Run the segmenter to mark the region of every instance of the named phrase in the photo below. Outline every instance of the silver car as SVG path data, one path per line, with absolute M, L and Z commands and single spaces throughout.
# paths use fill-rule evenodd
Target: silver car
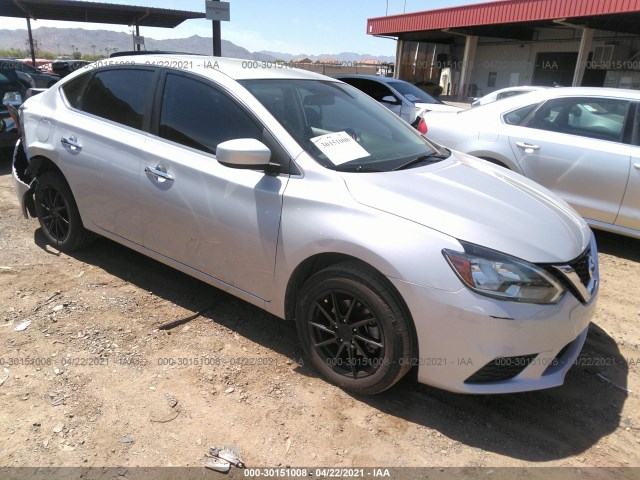
M 598 259 L 595 241 L 586 223 L 567 204 L 529 180 L 466 155 L 439 148 L 370 97 L 342 82 L 309 72 L 239 60 L 185 56 L 136 56 L 78 71 L 22 106 L 22 140 L 15 150 L 13 176 L 24 214 L 38 217 L 46 241 L 63 251 L 84 247 L 98 233 L 233 294 L 280 317 L 295 321 L 305 354 L 320 373 L 345 389 L 366 393 L 382 392 L 414 368 L 420 382 L 463 393 L 503 393 L 559 386 L 583 346 L 598 292 Z
M 538 86 L 516 86 L 500 89 L 492 92 L 479 98 L 472 98 L 471 108 L 488 104 L 500 100 L 516 96 L 535 91 L 546 89 L 550 87 Z
M 526 176 L 561 196 L 581 214 L 592 227 L 640 238 L 640 92 L 633 90 L 598 88 L 553 88 L 525 94 L 452 115 L 444 114 L 429 114 L 425 116 L 429 138 L 448 147 L 483 158 Z

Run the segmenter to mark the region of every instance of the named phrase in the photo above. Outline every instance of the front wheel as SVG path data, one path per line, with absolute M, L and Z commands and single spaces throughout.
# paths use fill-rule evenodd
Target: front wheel
M 35 206 L 38 219 L 43 232 L 49 244 L 62 251 L 70 251 L 78 249 L 89 243 L 94 237 L 92 233 L 84 229 L 72 192 L 64 179 L 58 174 L 54 172 L 46 172 L 38 177 L 38 182 L 35 194 Z
M 313 365 L 330 381 L 345 389 L 360 393 L 371 394 L 381 392 L 389 388 L 404 376 L 411 369 L 412 347 L 412 331 L 409 318 L 392 290 L 383 277 L 370 269 L 355 262 L 345 262 L 327 268 L 313 275 L 302 287 L 297 301 L 296 316 L 298 335 L 307 356 Z

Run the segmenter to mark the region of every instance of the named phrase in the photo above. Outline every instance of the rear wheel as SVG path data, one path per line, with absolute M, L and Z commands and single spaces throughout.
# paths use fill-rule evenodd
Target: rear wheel
M 56 248 L 62 251 L 71 251 L 81 248 L 89 243 L 95 236 L 84 228 L 76 204 L 71 191 L 65 180 L 58 174 L 54 172 L 46 172 L 38 177 L 38 182 L 35 194 L 35 201 L 36 213 L 43 232 L 48 242 Z
M 315 274 L 303 286 L 299 295 L 296 312 L 298 335 L 307 356 L 311 362 L 327 379 L 345 389 L 360 393 L 374 394 L 384 391 L 401 379 L 411 368 L 412 332 L 409 319 L 393 291 L 379 274 L 355 262 L 346 262 L 329 267 Z

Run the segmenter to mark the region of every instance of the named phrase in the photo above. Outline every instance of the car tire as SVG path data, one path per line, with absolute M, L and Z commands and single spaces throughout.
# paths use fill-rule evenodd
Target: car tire
M 413 331 L 409 315 L 394 291 L 383 276 L 369 268 L 356 262 L 344 262 L 321 270 L 304 283 L 299 293 L 296 309 L 296 319 L 298 334 L 306 355 L 314 367 L 328 380 L 346 390 L 366 394 L 375 394 L 388 389 L 403 377 L 411 368 Z
M 39 176 L 35 194 L 35 209 L 43 233 L 50 245 L 65 252 L 79 249 L 87 245 L 95 238 L 94 234 L 86 230 L 83 226 L 77 206 L 70 188 L 62 176 L 54 172 L 46 172 Z

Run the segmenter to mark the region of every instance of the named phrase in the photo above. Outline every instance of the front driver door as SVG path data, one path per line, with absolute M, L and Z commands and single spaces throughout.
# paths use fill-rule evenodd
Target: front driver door
M 157 135 L 148 139 L 141 189 L 144 245 L 153 251 L 261 299 L 269 300 L 272 287 L 283 192 L 289 176 L 269 176 L 260 171 L 235 169 L 223 166 L 216 161 L 215 153 L 218 143 L 237 138 L 255 138 L 262 141 L 262 128 L 234 99 L 212 83 L 185 73 L 167 73 L 165 80 L 156 125 Z

